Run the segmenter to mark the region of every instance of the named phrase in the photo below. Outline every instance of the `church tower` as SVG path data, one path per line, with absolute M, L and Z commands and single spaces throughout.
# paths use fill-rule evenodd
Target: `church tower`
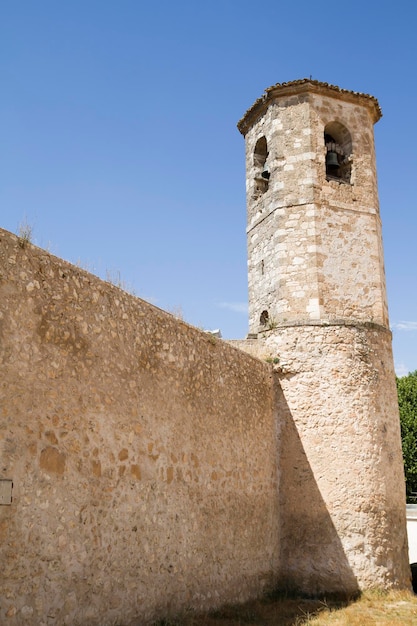
M 376 98 L 312 80 L 305 79 L 272 86 L 251 107 L 237 125 L 246 142 L 248 266 L 250 350 L 274 361 L 279 383 L 279 418 L 282 422 L 280 464 L 281 540 L 282 582 L 308 592 L 349 592 L 370 587 L 403 587 L 409 585 L 405 514 L 405 494 L 397 398 L 388 318 L 377 185 L 373 127 L 382 115 Z

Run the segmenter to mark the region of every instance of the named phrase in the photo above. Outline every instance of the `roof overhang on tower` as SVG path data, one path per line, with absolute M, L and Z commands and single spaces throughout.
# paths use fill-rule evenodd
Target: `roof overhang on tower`
M 301 79 L 284 83 L 279 83 L 267 88 L 262 96 L 256 100 L 254 104 L 248 109 L 237 125 L 240 132 L 245 136 L 248 131 L 254 123 L 265 111 L 275 98 L 297 95 L 308 93 L 323 95 L 334 98 L 356 103 L 369 109 L 374 124 L 382 117 L 382 111 L 376 98 L 368 94 L 361 93 L 343 89 L 337 86 L 311 79 Z

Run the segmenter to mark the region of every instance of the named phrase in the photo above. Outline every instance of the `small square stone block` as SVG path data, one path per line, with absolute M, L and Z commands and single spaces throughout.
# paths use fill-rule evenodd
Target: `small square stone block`
M 13 483 L 11 479 L 0 479 L 0 505 L 10 505 L 12 502 L 12 491 Z

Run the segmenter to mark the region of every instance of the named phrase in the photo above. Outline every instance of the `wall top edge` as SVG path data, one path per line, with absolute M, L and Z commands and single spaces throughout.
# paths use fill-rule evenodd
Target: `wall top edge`
M 84 268 L 58 256 L 29 241 L 22 244 L 20 236 L 1 227 L 0 228 L 0 259 L 2 255 L 3 243 L 14 248 L 17 251 L 24 255 L 29 255 L 32 259 L 37 258 L 42 258 L 54 266 L 61 269 L 66 269 L 71 272 L 75 276 L 84 277 L 91 286 L 91 289 L 99 287 L 109 293 L 113 293 L 115 297 L 122 298 L 130 302 L 134 305 L 140 306 L 176 320 L 179 325 L 189 327 L 201 334 L 208 336 L 206 332 L 176 317 L 171 313 L 140 297 L 127 289 L 101 277 L 94 273 Z
M 248 109 L 237 125 L 240 132 L 245 136 L 258 117 L 265 111 L 273 99 L 280 97 L 287 97 L 293 95 L 299 95 L 305 93 L 312 93 L 334 98 L 359 104 L 363 106 L 367 106 L 370 110 L 374 124 L 382 117 L 382 111 L 377 99 L 371 95 L 359 92 L 344 89 L 334 85 L 316 80 L 305 78 L 288 82 L 278 83 L 267 88 L 262 96 L 256 100 L 254 104 Z

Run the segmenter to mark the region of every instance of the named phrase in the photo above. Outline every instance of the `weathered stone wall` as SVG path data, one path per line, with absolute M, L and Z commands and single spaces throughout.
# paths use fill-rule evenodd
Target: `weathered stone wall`
M 137 624 L 190 607 L 200 609 L 241 600 L 259 593 L 277 579 L 279 559 L 278 452 L 276 402 L 270 367 L 101 280 L 30 245 L 21 247 L 16 236 L 0 230 L 0 478 L 13 478 L 13 500 L 10 506 L 0 506 L 0 623 L 14 625 L 70 624 L 77 625 Z
M 245 130 L 247 186 L 247 218 L 250 333 L 263 330 L 260 320 L 263 311 L 268 311 L 270 323 L 319 319 L 333 320 L 343 318 L 374 321 L 387 326 L 388 321 L 373 133 L 374 104 L 365 98 L 347 99 L 344 94 L 323 89 L 325 95 L 308 91 L 305 86 L 306 92 L 295 95 L 278 89 L 264 105 L 264 109 Z M 325 128 L 343 124 L 351 139 L 350 158 L 351 175 L 349 184 L 326 178 L 326 148 L 324 140 Z M 267 141 L 266 167 L 269 173 L 268 182 L 262 181 L 256 151 L 257 142 L 263 137 Z
M 238 126 L 246 136 L 247 161 L 250 339 L 234 344 L 273 365 L 257 360 L 4 231 L 0 231 L 0 479 L 13 479 L 13 502 L 0 505 L 0 624 L 43 626 L 51 623 L 90 626 L 142 624 L 190 608 L 199 610 L 246 599 L 277 583 L 311 593 L 352 593 L 365 587 L 406 587 L 410 584 L 406 542 L 405 499 L 398 413 L 387 312 L 372 127 L 381 112 L 372 98 L 312 81 L 298 81 L 269 89 L 267 97 L 259 99 Z M 337 133 L 347 155 L 350 180 L 334 180 L 325 167 L 327 130 Z
M 262 339 L 238 343 L 251 353 L 276 363 L 274 368 L 279 379 L 277 404 L 281 421 L 280 486 L 282 584 L 313 593 L 322 592 L 351 592 L 372 587 L 408 587 L 410 574 L 408 561 L 405 510 L 405 495 L 398 408 L 391 350 L 391 333 L 384 328 L 371 324 L 322 325 L 316 324 L 284 327 L 267 332 Z
M 281 505 L 282 566 L 286 583 L 311 592 L 348 591 L 375 586 L 407 586 L 409 579 L 406 544 L 405 495 L 398 409 L 387 307 L 373 132 L 373 125 L 382 115 L 375 98 L 306 79 L 269 87 L 237 124 L 246 141 L 246 164 L 250 339 L 235 345 L 274 363 L 281 382 L 276 391 L 282 430 L 280 501 Z

